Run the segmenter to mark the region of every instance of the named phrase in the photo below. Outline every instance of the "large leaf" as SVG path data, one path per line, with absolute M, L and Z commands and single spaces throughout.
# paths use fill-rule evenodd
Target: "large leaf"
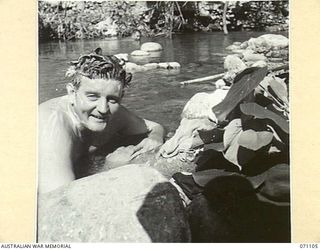
M 259 149 L 271 143 L 271 142 L 273 138 L 273 133 L 268 131 L 255 131 L 251 129 L 248 130 L 244 131 L 243 131 L 239 137 L 238 141 L 239 145 L 251 150 L 257 151 Z
M 245 98 L 255 89 L 264 78 L 267 73 L 267 67 L 262 68 L 258 67 L 253 67 L 244 70 L 235 78 L 234 83 L 226 96 L 223 101 L 214 107 L 212 109 L 218 120 L 220 122 L 224 121 L 230 112 Z
M 280 116 L 269 110 L 264 108 L 261 106 L 255 103 L 243 103 L 245 104 L 241 104 L 240 107 L 241 110 L 244 114 L 253 116 L 259 119 L 269 119 L 276 123 L 285 133 L 289 134 L 289 122 Z
M 225 159 L 239 167 L 239 170 L 242 170 L 242 166 L 244 165 L 254 158 L 256 154 L 255 153 L 254 151 L 247 149 L 241 146 L 238 142 L 238 141 L 240 137 L 243 132 L 241 123 L 241 119 L 233 119 L 225 128 L 223 139 L 225 149 L 223 153 Z
M 284 103 L 288 105 L 288 92 L 286 86 L 284 82 L 280 82 L 275 80 L 273 80 L 269 83 L 272 90 L 279 99 Z
M 224 148 L 227 149 L 231 144 L 235 138 L 242 130 L 242 128 L 241 119 L 234 119 L 225 127 L 225 131 L 223 137 Z

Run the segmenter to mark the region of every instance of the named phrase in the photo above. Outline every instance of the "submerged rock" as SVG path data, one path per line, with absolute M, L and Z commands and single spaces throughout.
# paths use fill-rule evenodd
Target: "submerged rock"
M 156 69 L 160 69 L 175 70 L 179 70 L 181 66 L 178 62 L 171 62 L 153 63 L 148 63 L 143 65 L 139 65 L 135 63 L 129 62 L 128 61 L 125 65 L 125 68 L 127 72 L 139 72 Z
M 129 165 L 77 180 L 52 192 L 40 196 L 38 204 L 38 242 L 190 242 L 190 231 L 183 205 L 177 191 L 160 173 L 153 169 L 139 165 Z
M 129 62 L 127 62 L 124 67 L 127 72 L 137 72 L 144 71 L 145 69 L 144 67 L 135 63 Z
M 158 63 L 158 65 L 160 68 L 169 69 L 178 69 L 182 66 L 177 62 L 167 62 L 163 63 Z
M 233 50 L 231 51 L 241 49 L 239 44 L 235 45 L 237 44 L 233 44 L 228 46 L 227 45 L 226 50 Z
M 161 44 L 153 42 L 146 42 L 148 43 L 144 43 L 142 44 L 140 49 L 143 51 L 151 52 L 152 51 L 161 51 L 162 49 L 162 48 Z
M 140 50 L 139 50 L 135 50 L 131 52 L 131 56 L 148 56 L 151 54 L 146 51 Z
M 148 70 L 156 69 L 160 66 L 156 63 L 148 63 L 143 66 Z
M 243 43 L 239 42 L 234 42 L 233 45 L 238 46 L 239 46 Z

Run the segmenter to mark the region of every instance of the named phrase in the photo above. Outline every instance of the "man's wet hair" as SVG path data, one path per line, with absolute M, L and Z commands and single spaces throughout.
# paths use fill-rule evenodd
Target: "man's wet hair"
M 93 53 L 82 55 L 75 61 L 70 62 L 71 65 L 68 69 L 66 73 L 66 77 L 71 78 L 72 84 L 77 88 L 79 88 L 81 81 L 82 76 L 88 77 L 90 79 L 112 79 L 117 80 L 123 83 L 125 87 L 128 86 L 132 78 L 132 74 L 126 72 L 123 68 L 125 62 L 113 55 L 109 55 L 103 56 L 101 48 L 97 48 Z

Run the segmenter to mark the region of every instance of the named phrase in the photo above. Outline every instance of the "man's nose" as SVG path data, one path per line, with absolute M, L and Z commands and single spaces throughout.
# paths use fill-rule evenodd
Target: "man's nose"
M 98 103 L 97 108 L 97 109 L 100 113 L 105 114 L 109 111 L 109 106 L 107 100 L 106 100 L 102 98 L 101 98 Z

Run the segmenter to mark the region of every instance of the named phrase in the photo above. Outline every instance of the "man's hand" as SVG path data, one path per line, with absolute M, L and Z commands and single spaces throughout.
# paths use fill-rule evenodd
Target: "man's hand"
M 131 156 L 131 160 L 138 156 L 139 155 L 148 152 L 155 152 L 162 144 L 163 143 L 158 140 L 157 140 L 149 138 L 145 138 L 137 145 L 133 148 L 133 153 Z

